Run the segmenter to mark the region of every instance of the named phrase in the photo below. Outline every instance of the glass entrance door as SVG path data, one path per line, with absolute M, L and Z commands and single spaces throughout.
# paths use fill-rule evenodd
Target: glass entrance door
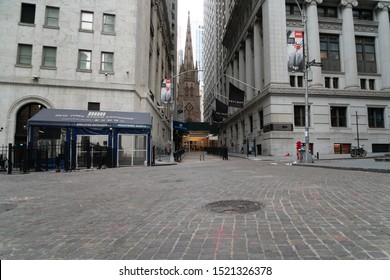
M 147 165 L 147 135 L 135 135 L 120 134 L 118 137 L 118 166 L 122 166 Z

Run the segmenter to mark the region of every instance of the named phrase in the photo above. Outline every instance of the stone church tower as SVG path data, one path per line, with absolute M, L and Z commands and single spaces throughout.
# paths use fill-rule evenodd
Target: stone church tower
M 191 34 L 190 16 L 190 12 L 188 12 L 188 19 L 185 48 L 184 59 L 183 63 L 180 67 L 180 74 L 177 87 L 177 106 L 179 114 L 178 115 L 178 119 L 188 122 L 201 122 L 201 112 L 200 108 L 201 104 L 201 98 L 199 90 L 198 68 L 197 63 L 194 67 L 193 52 Z

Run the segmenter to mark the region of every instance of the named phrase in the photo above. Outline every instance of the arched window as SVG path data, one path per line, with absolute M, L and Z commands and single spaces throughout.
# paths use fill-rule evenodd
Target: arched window
M 38 103 L 31 103 L 24 105 L 17 113 L 16 119 L 15 140 L 15 144 L 26 143 L 27 139 L 27 123 L 28 119 L 35 115 L 38 112 L 43 108 L 47 108 L 43 105 Z

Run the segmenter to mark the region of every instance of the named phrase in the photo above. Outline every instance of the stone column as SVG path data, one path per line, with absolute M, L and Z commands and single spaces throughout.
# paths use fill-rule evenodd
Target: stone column
M 308 50 L 308 62 L 314 60 L 317 62 L 321 62 L 320 49 L 320 42 L 319 29 L 317 7 L 317 3 L 320 4 L 324 1 L 320 0 L 305 0 L 306 4 L 306 14 L 307 22 L 306 22 Z M 312 77 L 312 81 L 311 86 L 315 87 L 316 86 L 322 86 L 322 80 L 321 67 L 311 67 Z
M 261 90 L 263 89 L 263 80 L 262 53 L 262 49 L 261 28 L 261 22 L 260 20 L 256 20 L 254 24 L 254 76 L 255 88 Z
M 390 91 L 390 50 L 389 52 L 390 46 L 390 30 L 389 15 L 388 13 L 390 8 L 390 4 L 380 2 L 377 6 L 377 13 L 379 24 L 378 30 L 379 36 L 379 55 L 380 59 L 379 60 L 382 78 L 382 90 Z
M 253 77 L 254 71 L 253 48 L 252 50 L 253 40 L 252 34 L 247 34 L 245 44 L 245 50 L 246 74 L 245 72 L 246 78 L 246 83 L 251 86 L 254 87 Z M 248 101 L 252 100 L 254 96 L 254 91 L 252 87 L 246 86 L 246 91 L 247 101 Z
M 287 69 L 288 60 L 287 59 L 287 37 L 286 20 L 285 1 L 270 1 L 265 1 L 262 5 L 262 10 L 264 54 L 263 53 L 264 61 L 264 86 L 275 85 L 279 87 L 282 85 L 289 86 L 289 77 Z
M 343 22 L 342 25 L 343 52 L 343 56 L 345 77 L 345 89 L 355 89 L 359 88 L 358 74 L 357 67 L 357 60 L 355 39 L 354 24 L 352 8 L 358 6 L 358 1 L 354 0 L 342 0 L 340 4 L 341 4 L 341 14 Z
M 239 63 L 238 56 L 236 53 L 234 58 L 233 65 L 233 76 L 235 79 L 239 79 Z M 230 82 L 236 86 L 238 87 L 239 85 L 239 83 L 235 80 L 230 79 Z
M 157 45 L 160 49 L 160 55 L 157 56 L 156 65 L 157 69 L 156 70 L 157 75 L 155 79 L 155 96 L 157 101 L 160 102 L 161 100 L 161 86 L 162 74 L 162 30 L 160 26 L 159 28 L 156 35 L 157 37 Z
M 150 79 L 149 84 L 151 90 L 156 98 L 157 98 L 158 93 L 156 87 L 156 67 L 155 69 L 157 62 L 157 51 L 156 53 L 157 45 L 157 35 L 158 37 L 157 22 L 156 9 L 154 6 L 152 14 L 152 22 L 154 30 L 154 35 L 152 39 L 153 50 L 152 51 L 152 55 L 149 72 Z
M 244 46 L 240 46 L 239 53 L 239 81 L 237 85 L 240 89 L 245 90 L 245 86 L 243 83 L 244 81 L 244 84 L 246 79 L 245 74 L 245 50 Z
M 238 79 L 238 60 L 236 56 L 235 55 L 232 62 L 230 62 L 227 68 L 227 75 Z M 236 85 L 236 81 L 232 79 L 229 77 L 227 77 L 226 81 L 227 99 L 228 97 L 229 99 L 229 91 L 230 83 L 232 83 L 234 85 Z M 229 115 L 233 113 L 234 113 L 236 108 L 232 107 L 228 107 L 228 111 Z M 228 98 L 227 101 L 226 105 L 227 103 L 228 105 Z
M 234 76 L 233 69 L 233 67 L 232 62 L 231 62 L 227 64 L 226 69 L 226 74 L 229 76 Z M 225 80 L 224 80 L 226 84 L 226 88 L 227 90 L 226 95 L 228 98 L 228 94 L 229 84 L 231 81 L 231 79 L 230 78 L 225 76 Z

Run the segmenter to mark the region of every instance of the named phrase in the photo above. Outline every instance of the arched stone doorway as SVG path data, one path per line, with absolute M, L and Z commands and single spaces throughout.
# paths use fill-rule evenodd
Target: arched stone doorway
M 16 117 L 16 125 L 14 139 L 14 144 L 18 146 L 21 144 L 26 144 L 27 142 L 27 123 L 28 119 L 35 115 L 35 114 L 41 110 L 42 109 L 47 107 L 37 102 L 33 102 L 31 103 L 26 104 L 18 110 Z

